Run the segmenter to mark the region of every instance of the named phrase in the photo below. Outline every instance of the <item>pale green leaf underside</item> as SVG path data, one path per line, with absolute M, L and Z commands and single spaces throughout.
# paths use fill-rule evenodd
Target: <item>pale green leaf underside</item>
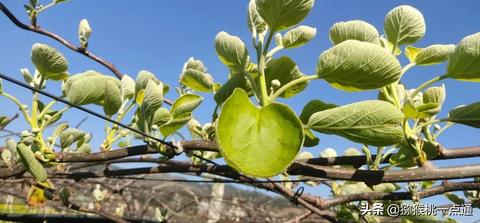
M 447 45 L 435 44 L 422 49 L 421 49 L 419 53 L 417 54 L 414 62 L 418 65 L 432 65 L 441 63 L 447 60 L 449 56 L 453 53 L 455 49 L 455 45 L 451 44 Z
M 314 4 L 314 0 L 256 0 L 257 10 L 259 14 L 268 25 L 272 31 L 279 31 L 287 29 L 298 24 L 307 16 L 309 12 L 312 8 Z
M 196 91 L 203 92 L 214 92 L 218 86 L 214 81 L 211 75 L 200 71 L 199 70 L 191 69 L 191 68 L 186 70 L 181 74 L 180 79 L 180 83 Z
M 316 33 L 316 29 L 311 27 L 305 26 L 300 26 L 288 31 L 282 38 L 282 44 L 285 49 L 299 47 L 305 44 L 315 37 Z
M 310 118 L 307 127 L 322 133 L 338 135 L 355 142 L 377 146 L 384 146 L 393 145 L 400 142 L 403 138 L 403 131 L 401 127 L 401 122 L 403 118 L 401 111 L 391 104 L 387 102 L 375 100 L 369 100 L 346 105 L 314 113 Z
M 376 28 L 372 25 L 364 21 L 358 20 L 351 20 L 353 21 L 342 22 L 338 22 L 333 25 L 330 29 L 329 33 L 330 41 L 335 45 L 347 40 L 358 40 L 364 42 L 368 42 L 376 44 L 379 44 L 379 33 Z
M 472 104 L 464 106 L 458 107 L 449 112 L 449 116 L 446 120 L 448 121 L 466 125 L 477 128 L 480 128 L 480 102 L 477 102 Z
M 226 66 L 235 71 L 239 72 L 244 70 L 249 61 L 247 61 L 248 53 L 245 45 L 241 39 L 237 36 L 233 36 L 227 33 L 222 31 L 223 32 L 219 32 L 215 38 L 215 49 L 217 54 L 219 58 Z
M 120 81 L 110 76 L 103 75 L 95 71 L 91 70 L 72 76 L 64 83 L 63 88 L 65 94 L 70 102 L 80 105 L 91 104 L 93 103 L 103 105 L 105 97 L 105 90 L 107 84 L 114 84 L 116 88 L 120 88 Z M 120 96 L 119 90 L 118 92 L 119 96 Z
M 277 103 L 272 103 L 262 108 L 258 108 L 253 105 L 245 91 L 237 88 L 229 99 L 224 104 L 218 119 L 217 129 L 217 142 L 224 157 L 228 165 L 239 171 L 251 176 L 264 177 L 270 177 L 275 175 L 286 169 L 295 158 L 302 145 L 304 136 L 301 123 L 294 113 L 288 106 Z
M 298 67 L 293 60 L 286 56 L 283 56 L 277 59 L 272 59 L 266 64 L 265 75 L 267 87 L 267 92 L 271 93 L 272 80 L 278 80 L 280 83 L 280 87 L 296 79 L 300 78 L 304 76 L 300 71 Z M 280 96 L 286 98 L 291 97 L 299 93 L 304 90 L 307 86 L 309 82 L 302 82 L 291 87 L 281 94 Z
M 454 52 L 450 57 L 447 70 L 448 74 L 447 75 L 451 78 L 468 81 L 480 82 L 480 32 L 475 34 L 470 35 L 461 40 L 457 45 Z
M 144 117 L 151 117 L 154 115 L 155 111 L 159 109 L 163 103 L 163 84 L 158 84 L 151 80 L 150 80 L 147 85 L 145 89 L 145 96 L 143 102 L 141 106 L 142 112 Z
M 386 86 L 399 80 L 401 73 L 401 67 L 399 61 L 389 52 L 385 49 L 375 44 L 353 40 L 347 40 L 333 47 L 321 54 L 317 67 L 319 78 L 324 79 L 330 83 L 334 87 L 348 91 L 354 91 L 374 89 Z
M 173 118 L 176 118 L 186 113 L 190 113 L 196 108 L 200 105 L 203 100 L 204 99 L 200 96 L 192 94 L 185 94 L 176 100 L 172 106 L 171 111 L 170 111 Z
M 32 47 L 32 51 L 31 58 L 32 62 L 37 70 L 47 79 L 60 80 L 66 79 L 68 76 L 67 72 L 68 68 L 68 63 L 64 56 L 54 48 L 44 44 L 35 43 Z
M 395 45 L 399 46 L 401 45 L 414 43 L 424 37 L 426 31 L 426 27 L 424 19 L 422 13 L 413 7 L 406 5 L 401 5 L 391 10 L 386 16 L 384 22 L 384 30 L 388 40 Z

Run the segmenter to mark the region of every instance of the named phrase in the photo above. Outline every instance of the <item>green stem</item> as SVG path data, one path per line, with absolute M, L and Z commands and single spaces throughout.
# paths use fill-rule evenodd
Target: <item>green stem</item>
M 268 58 L 270 58 L 276 53 L 285 48 L 282 46 L 276 46 L 276 47 L 269 51 L 266 56 Z
M 427 81 L 421 85 L 412 93 L 411 98 L 414 98 L 420 91 L 434 83 L 435 83 L 439 81 L 448 78 L 448 76 L 444 75 L 440 76 L 438 76 L 431 79 Z
M 260 90 L 261 95 L 260 102 L 262 106 L 264 106 L 268 104 L 268 96 L 265 73 L 265 63 L 267 51 L 273 37 L 274 33 L 270 31 L 268 37 L 267 36 L 267 41 L 264 47 L 263 51 L 260 55 L 258 65 L 259 74 Z M 257 51 L 262 49 L 258 48 Z
M 373 168 L 373 169 L 377 170 L 381 168 L 379 168 L 380 164 L 381 160 L 382 162 L 382 156 L 384 151 L 384 147 L 378 147 L 377 149 L 377 153 L 374 161 Z
M 298 84 L 308 81 L 318 79 L 318 75 L 314 74 L 314 75 L 305 76 L 294 80 L 284 85 L 275 92 L 269 99 L 270 103 L 271 102 L 275 101 L 277 97 L 278 97 L 287 90 L 291 87 Z
M 364 152 L 366 159 L 367 157 L 367 161 L 366 162 L 368 166 L 371 166 L 372 162 L 372 157 L 370 151 L 367 146 L 363 146 L 362 148 L 363 154 Z
M 436 119 L 438 120 L 435 120 L 419 124 L 419 125 L 415 127 L 419 129 L 425 127 L 426 127 L 430 125 L 438 123 L 444 121 L 440 119 Z
M 254 93 L 257 97 L 257 98 L 261 99 L 261 95 L 259 91 L 258 87 L 255 80 L 251 74 L 247 71 L 244 71 L 243 73 L 250 83 L 251 83 L 253 91 L 254 91 Z
M 55 2 L 53 1 L 47 5 L 43 6 L 41 9 L 37 10 L 37 14 L 55 5 Z
M 38 116 L 40 119 L 44 117 L 45 115 L 49 110 L 56 102 L 57 101 L 51 101 L 50 103 L 46 105 L 44 109 L 40 112 L 39 116 Z
M 434 139 L 436 140 L 439 136 L 444 131 L 455 124 L 456 123 L 451 122 L 449 124 L 448 122 L 445 126 L 435 133 Z
M 30 115 L 29 115 L 27 110 L 24 107 L 24 106 L 18 99 L 11 95 L 4 92 L 3 91 L 2 95 L 14 102 L 22 113 L 26 122 L 30 123 L 31 121 Z
M 406 73 L 408 70 L 416 65 L 415 63 L 410 63 L 408 64 L 404 67 L 403 68 L 401 72 L 402 75 Z
M 52 124 L 52 120 L 55 120 L 56 119 L 70 108 L 69 106 L 67 107 L 65 107 L 60 110 L 53 115 L 48 121 L 43 122 L 40 128 L 40 132 L 42 132 L 45 128 L 51 124 Z

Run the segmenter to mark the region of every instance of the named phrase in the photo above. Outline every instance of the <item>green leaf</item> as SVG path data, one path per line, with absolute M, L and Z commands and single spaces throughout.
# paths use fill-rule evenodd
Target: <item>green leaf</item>
M 435 44 L 422 49 L 421 50 L 418 54 L 415 59 L 415 64 L 424 66 L 438 64 L 443 62 L 447 60 L 450 55 L 455 51 L 455 45 L 451 44 L 447 45 Z
M 1 78 L 0 79 L 0 95 L 3 94 L 3 82 Z
M 187 69 L 181 74 L 180 79 L 180 83 L 192 89 L 193 90 L 201 92 L 212 92 L 216 91 L 219 86 L 219 84 L 215 83 L 212 76 L 210 74 L 202 72 L 198 70 L 192 69 Z
M 338 22 L 333 25 L 330 29 L 329 33 L 330 41 L 335 45 L 336 45 L 347 40 L 356 40 L 364 42 L 368 42 L 376 44 L 379 44 L 379 33 L 375 27 L 369 23 L 359 20 L 351 20 L 353 21 L 342 22 Z
M 389 161 L 393 165 L 397 167 L 408 168 L 417 166 L 415 149 L 405 141 L 400 143 L 398 152 L 391 156 Z M 430 142 L 426 141 L 421 141 L 419 147 L 421 147 L 422 152 L 426 154 L 427 160 L 433 159 L 439 155 L 438 150 L 436 145 Z M 414 141 L 411 143 L 415 143 Z
M 84 131 L 77 129 L 73 128 L 69 128 L 64 130 L 59 134 L 60 140 L 60 145 L 62 149 L 69 147 L 77 141 L 77 145 L 81 145 L 89 142 L 91 138 L 90 134 Z
M 250 31 L 251 32 L 253 32 L 253 29 L 254 27 L 257 33 L 261 33 L 265 31 L 267 27 L 267 25 L 265 22 L 258 13 L 257 8 L 255 1 L 256 0 L 250 0 L 247 11 L 247 24 Z
M 217 140 L 220 150 L 228 165 L 239 171 L 251 176 L 264 177 L 268 177 L 276 175 L 286 169 L 295 158 L 302 145 L 304 139 L 304 135 L 301 122 L 290 108 L 284 104 L 276 103 L 272 103 L 262 108 L 258 108 L 253 105 L 245 91 L 241 89 L 235 89 L 234 93 L 228 99 L 223 106 L 218 119 L 218 123 L 216 128 Z
M 437 86 L 428 88 L 423 94 L 423 103 L 436 103 L 440 105 L 441 105 L 444 103 L 446 95 L 445 87 L 442 83 L 442 86 Z
M 418 48 L 413 46 L 408 45 L 410 46 L 405 47 L 405 56 L 409 59 L 410 63 L 414 63 L 416 62 L 416 58 L 418 54 L 422 51 L 422 48 Z
M 170 119 L 169 121 L 165 123 L 160 126 L 160 131 L 163 136 L 166 137 L 172 134 L 181 128 L 188 123 L 188 122 L 192 117 L 191 118 L 191 113 L 183 113 L 182 115 L 178 116 L 175 118 Z
M 157 84 L 163 83 L 163 95 L 165 95 L 167 94 L 169 90 L 169 86 L 157 79 L 155 75 L 152 73 L 146 70 L 141 70 L 137 75 L 137 77 L 135 81 L 135 97 L 137 98 L 138 95 L 140 91 L 145 90 L 145 89 L 147 85 L 150 80 Z
M 432 117 L 440 112 L 444 101 L 446 92 L 443 85 L 440 87 L 432 87 L 428 89 L 422 94 L 416 95 L 415 99 L 411 99 L 409 95 L 407 95 L 407 99 L 404 104 L 403 109 L 404 113 L 406 117 L 416 119 Z
M 9 123 L 10 119 L 8 117 L 4 116 L 0 116 L 0 129 L 2 129 Z
M 450 56 L 447 71 L 448 72 L 447 76 L 451 78 L 466 81 L 476 82 L 480 82 L 480 32 L 470 35 L 461 40 L 457 45 L 454 52 Z
M 384 30 L 388 40 L 392 43 L 397 46 L 414 43 L 421 39 L 425 35 L 426 29 L 424 18 L 421 12 L 411 6 L 405 5 L 401 5 L 391 10 L 386 16 L 384 22 Z
M 215 49 L 218 56 L 222 63 L 223 63 L 228 67 L 236 72 L 244 71 L 249 63 L 249 58 L 247 49 L 245 45 L 241 39 L 237 36 L 233 36 L 227 33 L 222 31 L 223 32 L 219 32 L 215 38 Z
M 22 143 L 21 143 L 17 145 L 17 150 L 20 157 L 26 169 L 34 176 L 36 181 L 39 182 L 46 182 L 47 178 L 47 173 L 41 163 L 36 159 L 34 154 L 32 150 L 29 147 Z
M 182 72 L 184 72 L 189 69 L 191 69 L 199 71 L 204 73 L 207 72 L 207 69 L 203 63 L 203 62 L 192 57 L 190 57 L 184 65 Z
M 460 106 L 450 111 L 449 114 L 448 118 L 446 118 L 446 121 L 448 121 L 461 124 L 466 125 L 477 128 L 480 128 L 480 102 L 475 102 L 477 103 L 469 104 L 471 105 Z
M 247 89 L 247 81 L 243 74 L 233 74 L 227 82 L 215 93 L 214 98 L 217 103 L 217 104 L 221 104 L 227 100 L 234 91 L 236 88 Z
M 142 113 L 144 117 L 150 117 L 154 115 L 155 111 L 159 109 L 162 106 L 164 98 L 163 97 L 163 85 L 162 83 L 158 84 L 151 80 L 149 80 L 147 85 L 145 89 L 145 96 L 143 102 L 141 106 Z
M 171 113 L 173 118 L 176 118 L 186 113 L 191 113 L 196 108 L 200 105 L 203 100 L 204 99 L 200 96 L 192 94 L 186 94 L 184 95 L 183 95 L 175 101 L 171 108 Z
M 338 107 L 314 113 L 310 118 L 307 127 L 322 133 L 338 135 L 355 142 L 376 146 L 387 146 L 399 143 L 403 138 L 403 131 L 401 127 L 401 123 L 403 119 L 403 115 L 399 109 L 387 102 L 376 100 L 368 100 Z
M 287 32 L 285 34 L 282 38 L 282 44 L 285 49 L 294 48 L 299 47 L 304 45 L 311 40 L 316 36 L 316 29 L 308 26 L 304 26 L 302 25 L 290 30 Z
M 94 103 L 97 104 L 102 105 L 105 98 L 105 90 L 107 84 L 112 84 L 119 88 L 120 88 L 120 81 L 113 77 L 109 76 L 103 75 L 95 71 L 90 70 L 83 73 L 71 76 L 63 85 L 63 89 L 64 93 L 69 101 L 75 104 L 82 105 Z
M 303 145 L 305 147 L 313 147 L 319 144 L 320 140 L 318 137 L 316 137 L 310 129 L 304 129 L 304 133 L 305 137 Z
M 399 80 L 401 73 L 401 67 L 399 61 L 389 52 L 385 49 L 377 45 L 371 43 L 363 42 L 356 40 L 347 40 L 333 47 L 321 54 L 317 67 L 317 71 L 319 78 L 324 79 L 330 83 L 334 87 L 342 90 L 351 91 L 356 91 L 380 88 L 386 86 Z
M 65 80 L 68 76 L 67 72 L 68 68 L 68 63 L 64 56 L 54 48 L 44 44 L 37 43 L 32 46 L 31 62 L 35 65 L 35 68 L 39 71 L 41 75 L 48 79 L 57 80 Z
M 380 183 L 382 184 L 374 185 L 373 187 L 373 191 L 377 192 L 390 193 L 395 191 L 400 188 L 395 184 L 393 183 Z
M 279 87 L 284 85 L 296 79 L 300 78 L 304 76 L 300 71 L 298 67 L 293 60 L 286 56 L 283 56 L 277 59 L 272 59 L 267 62 L 265 72 L 265 76 L 268 92 L 270 95 L 272 88 L 271 90 L 273 80 L 277 80 L 281 83 Z M 289 88 L 279 96 L 281 97 L 288 98 L 293 96 L 299 93 L 305 89 L 308 85 L 308 81 L 306 81 L 295 85 Z
M 17 143 L 14 139 L 8 138 L 5 141 L 5 145 L 6 149 L 8 149 L 12 154 L 16 154 L 17 152 Z
M 388 52 L 393 52 L 393 55 L 397 56 L 401 54 L 402 52 L 401 50 L 398 46 L 393 46 L 395 45 L 386 39 L 382 37 L 380 37 L 380 45 L 384 48 L 388 50 Z M 395 49 L 393 48 L 395 47 Z
M 104 112 L 107 116 L 111 116 L 117 113 L 122 104 L 122 94 L 119 87 L 115 84 L 113 82 L 107 81 L 105 84 L 104 103 L 103 101 L 104 107 L 103 105 Z
M 307 124 L 310 117 L 312 115 L 317 112 L 322 111 L 333 108 L 337 107 L 337 105 L 333 104 L 326 103 L 320 100 L 316 100 L 316 99 L 308 102 L 304 107 L 299 117 L 303 124 Z
M 131 99 L 135 94 L 135 81 L 128 75 L 124 74 L 121 80 L 121 90 L 122 98 L 127 99 Z
M 169 110 L 167 108 L 161 107 L 155 113 L 153 119 L 152 124 L 159 126 L 168 122 L 172 117 Z
M 268 25 L 270 29 L 274 32 L 284 30 L 289 28 L 298 24 L 307 16 L 309 12 L 312 8 L 314 4 L 314 0 L 256 0 L 257 10 L 259 14 Z

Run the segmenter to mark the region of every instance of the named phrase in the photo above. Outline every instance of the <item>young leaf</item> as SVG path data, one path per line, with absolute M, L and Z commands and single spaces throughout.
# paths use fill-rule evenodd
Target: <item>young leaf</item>
M 465 200 L 458 195 L 450 192 L 444 194 L 446 198 L 456 204 L 465 204 Z
M 414 62 L 418 65 L 422 65 L 424 66 L 438 64 L 443 62 L 447 60 L 450 55 L 455 51 L 455 45 L 451 44 L 447 45 L 435 44 L 422 49 L 421 50 L 416 57 Z
M 154 115 L 155 111 L 159 109 L 162 106 L 163 102 L 163 83 L 157 84 L 154 81 L 150 80 L 147 85 L 145 89 L 145 96 L 143 102 L 141 106 L 142 113 L 144 117 L 150 117 Z
M 399 80 L 401 73 L 401 67 L 399 61 L 390 52 L 378 45 L 356 40 L 347 40 L 329 49 L 321 54 L 317 67 L 317 73 L 321 79 L 328 81 L 333 87 L 347 91 L 356 91 L 380 88 L 386 86 Z
M 247 11 L 248 12 L 247 17 L 247 24 L 250 31 L 251 32 L 253 32 L 253 29 L 254 27 L 257 33 L 261 33 L 265 31 L 267 27 L 267 25 L 265 22 L 258 13 L 257 8 L 255 1 L 256 0 L 250 0 Z
M 248 56 L 248 52 L 246 47 L 242 40 L 238 36 L 233 36 L 227 33 L 222 31 L 223 32 L 219 32 L 215 38 L 215 49 L 218 56 L 221 61 L 228 67 L 236 72 L 240 72 L 245 70 L 247 65 L 249 64 Z
M 64 149 L 70 146 L 74 143 L 77 142 L 78 144 L 82 144 L 88 142 L 91 138 L 90 134 L 81 130 L 73 128 L 69 128 L 64 130 L 59 134 L 60 140 L 60 145 L 62 149 Z
M 446 95 L 445 87 L 442 83 L 442 86 L 435 87 L 431 87 L 426 90 L 423 94 L 423 103 L 436 103 L 440 105 L 442 105 L 445 99 Z
M 247 89 L 247 81 L 243 74 L 233 74 L 227 82 L 215 93 L 214 98 L 217 104 L 221 104 L 227 100 L 234 91 L 236 88 Z
M 355 142 L 376 146 L 387 146 L 399 143 L 403 138 L 403 131 L 401 127 L 403 116 L 402 112 L 390 103 L 377 100 L 368 100 L 334 108 L 314 113 L 310 118 L 308 122 L 307 127 L 322 133 L 338 135 Z
M 88 22 L 88 20 L 84 19 L 82 19 L 79 24 L 78 32 L 78 36 L 80 43 L 82 47 L 86 47 L 88 45 L 88 41 L 90 37 L 92 30 Z
M 480 102 L 477 102 L 472 104 L 458 107 L 449 112 L 449 115 L 447 119 L 446 117 L 446 121 L 448 121 L 466 125 L 477 128 L 480 128 Z
M 308 26 L 299 26 L 293 29 L 292 29 L 285 33 L 285 34 L 282 38 L 282 44 L 285 49 L 294 48 L 299 47 L 304 45 L 316 36 L 316 29 Z
M 34 176 L 36 181 L 39 182 L 46 182 L 47 178 L 47 174 L 44 168 L 40 162 L 36 159 L 34 154 L 30 148 L 24 144 L 22 143 L 21 143 L 17 145 L 17 150 L 20 157 L 26 169 Z
M 288 106 L 278 103 L 272 103 L 262 108 L 258 108 L 253 105 L 245 91 L 241 89 L 235 89 L 234 93 L 228 99 L 223 106 L 218 119 L 218 123 L 216 128 L 217 138 L 217 142 L 224 157 L 228 165 L 239 171 L 251 176 L 264 177 L 268 177 L 276 175 L 286 169 L 295 158 L 302 145 L 304 138 L 302 124 L 295 114 Z
M 25 83 L 30 84 L 28 85 L 32 85 L 33 81 L 33 77 L 30 72 L 27 68 L 24 68 L 20 69 L 20 71 L 24 79 Z
M 317 112 L 322 111 L 333 108 L 337 107 L 337 105 L 326 103 L 322 101 L 318 100 L 311 100 L 305 105 L 299 117 L 303 124 L 307 124 L 309 119 L 311 115 Z
M 316 137 L 310 129 L 304 129 L 304 133 L 305 137 L 303 145 L 305 147 L 313 147 L 319 144 L 320 140 L 318 137 Z
M 180 79 L 180 83 L 192 89 L 193 90 L 201 92 L 214 92 L 219 86 L 219 84 L 214 82 L 213 78 L 210 74 L 202 72 L 198 70 L 192 69 L 187 69 L 181 74 Z
M 153 119 L 152 124 L 159 126 L 160 126 L 168 122 L 172 117 L 169 110 L 167 108 L 161 107 L 155 113 Z
M 170 119 L 169 121 L 163 124 L 159 127 L 161 134 L 165 137 L 166 137 L 172 134 L 181 128 L 188 123 L 188 122 L 191 118 L 191 113 L 184 113 L 174 118 Z
M 202 61 L 196 59 L 192 57 L 190 57 L 184 65 L 182 71 L 183 72 L 184 72 L 189 69 L 193 69 L 204 73 L 208 71 L 207 70 L 205 66 Z
M 426 29 L 424 18 L 421 12 L 411 6 L 405 5 L 401 5 L 391 10 L 386 16 L 384 22 L 384 30 L 388 40 L 395 45 L 398 46 L 406 44 L 412 44 L 416 42 L 421 39 L 425 35 Z
M 112 84 L 119 88 L 120 88 L 120 81 L 113 77 L 109 76 L 103 75 L 95 71 L 90 70 L 83 73 L 71 76 L 63 85 L 63 89 L 64 93 L 69 101 L 75 104 L 82 105 L 94 103 L 97 104 L 103 104 L 105 94 L 106 84 Z
M 307 16 L 309 12 L 312 8 L 314 4 L 314 0 L 256 0 L 257 10 L 259 14 L 268 25 L 270 29 L 274 32 L 284 30 L 289 28 L 298 24 Z
M 457 45 L 454 52 L 450 56 L 447 70 L 448 74 L 447 75 L 451 78 L 460 80 L 476 82 L 480 82 L 480 32 L 470 35 L 461 40 Z
M 128 99 L 132 98 L 135 94 L 135 81 L 128 75 L 124 74 L 121 80 L 121 92 L 122 96 L 124 99 Z
M 176 118 L 186 113 L 191 113 L 196 108 L 200 105 L 203 100 L 204 99 L 200 96 L 192 94 L 187 94 L 183 95 L 175 101 L 173 105 L 172 104 L 171 113 L 173 118 Z
M 272 59 L 267 62 L 265 71 L 265 75 L 268 92 L 269 94 L 271 89 L 273 80 L 278 80 L 280 83 L 278 87 L 282 86 L 296 79 L 300 78 L 304 76 L 300 71 L 298 67 L 293 60 L 286 56 L 283 56 L 277 59 Z M 307 86 L 309 82 L 302 82 L 291 87 L 279 96 L 286 98 L 291 97 L 299 93 L 304 90 Z
M 105 84 L 105 88 L 104 99 L 103 104 L 104 112 L 107 116 L 111 116 L 117 113 L 122 104 L 122 95 L 120 89 L 117 85 L 112 82 L 107 81 Z
M 410 63 L 415 63 L 417 55 L 421 52 L 422 48 L 418 48 L 410 45 L 405 47 L 405 56 L 409 59 Z
M 415 151 L 415 149 L 405 141 L 400 143 L 398 152 L 391 156 L 389 162 L 393 165 L 397 167 L 408 168 L 417 166 Z M 423 153 L 425 153 L 427 160 L 431 160 L 439 155 L 438 150 L 436 145 L 430 142 L 426 141 L 422 141 L 420 146 Z
M 54 48 L 44 44 L 37 43 L 32 46 L 31 60 L 35 67 L 45 78 L 55 80 L 65 80 L 68 76 L 67 72 L 68 68 L 68 63 L 64 56 Z
M 364 42 L 368 42 L 376 44 L 379 44 L 379 33 L 375 27 L 369 23 L 359 20 L 351 20 L 353 21 L 342 22 L 338 22 L 333 25 L 330 29 L 329 34 L 330 41 L 335 45 L 336 45 L 347 40 L 358 40 Z

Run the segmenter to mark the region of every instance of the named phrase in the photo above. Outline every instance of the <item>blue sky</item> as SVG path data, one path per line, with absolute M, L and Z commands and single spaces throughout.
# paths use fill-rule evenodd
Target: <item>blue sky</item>
M 148 1 L 117 1 L 72 0 L 52 8 L 41 14 L 38 21 L 42 27 L 58 34 L 77 44 L 77 30 L 79 21 L 84 18 L 88 19 L 93 31 L 88 47 L 96 54 L 112 62 L 123 72 L 135 77 L 139 70 L 146 69 L 156 74 L 158 78 L 172 86 L 178 86 L 178 77 L 185 61 L 192 56 L 203 61 L 216 81 L 224 82 L 228 75 L 227 70 L 218 59 L 213 48 L 213 41 L 216 34 L 222 30 L 241 37 L 247 44 L 253 54 L 249 32 L 246 25 L 246 12 L 247 0 L 225 1 L 204 0 Z M 319 54 L 332 46 L 328 38 L 328 30 L 335 22 L 361 19 L 373 24 L 381 33 L 383 29 L 383 20 L 386 13 L 397 5 L 406 4 L 414 6 L 424 14 L 427 26 L 426 36 L 414 46 L 423 47 L 436 43 L 455 44 L 465 36 L 480 31 L 480 1 L 449 1 L 445 0 L 429 1 L 385 1 L 381 0 L 359 1 L 327 0 L 329 1 L 316 1 L 314 8 L 302 24 L 317 28 L 317 37 L 302 48 L 282 51 L 278 56 L 287 55 L 294 59 L 305 74 L 314 74 Z M 70 64 L 69 72 L 73 74 L 92 69 L 111 75 L 108 70 L 83 56 L 72 52 L 51 39 L 18 29 L 1 14 L 0 19 L 0 72 L 12 75 L 20 80 L 19 68 L 25 67 L 32 68 L 29 56 L 32 44 L 38 42 L 48 44 L 57 48 L 66 56 Z M 315 81 L 302 93 L 293 99 L 284 100 L 298 113 L 309 100 L 317 99 L 338 104 L 345 104 L 357 101 L 376 98 L 376 92 L 347 93 L 334 89 L 323 81 Z M 480 98 L 479 84 L 448 80 L 443 82 L 446 86 L 447 96 L 443 111 L 438 117 L 445 117 L 449 110 L 459 105 L 477 102 Z M 478 145 L 480 130 L 462 126 L 456 126 L 449 129 L 439 140 L 445 147 L 457 147 Z M 408 72 L 402 80 L 410 89 L 433 77 L 445 73 L 445 64 L 432 67 L 415 67 Z M 334 136 L 320 135 L 321 142 L 319 146 L 310 150 L 315 156 L 326 147 L 335 148 L 340 154 L 345 148 L 353 147 L 359 148 L 359 145 Z M 213 104 L 212 95 L 202 94 L 206 100 L 194 115 L 203 122 L 210 120 Z M 9 0 L 3 1 L 23 22 L 28 20 L 22 5 L 28 1 Z M 103 121 L 90 117 L 83 127 L 99 134 L 103 133 Z M 5 89 L 16 94 L 25 102 L 30 101 L 31 93 L 6 83 Z M 10 115 L 16 112 L 12 105 L 0 98 L 0 115 Z M 87 115 L 72 111 L 65 116 L 74 123 Z M 50 83 L 47 89 L 51 92 L 58 93 L 59 83 Z M 458 164 L 458 160 L 438 163 L 439 165 Z M 102 141 L 101 137 L 96 137 L 93 144 L 97 145 Z M 402 54 L 399 58 L 404 66 L 407 62 Z M 175 99 L 176 93 L 172 91 L 167 97 Z M 20 129 L 25 126 L 19 125 L 13 129 Z

